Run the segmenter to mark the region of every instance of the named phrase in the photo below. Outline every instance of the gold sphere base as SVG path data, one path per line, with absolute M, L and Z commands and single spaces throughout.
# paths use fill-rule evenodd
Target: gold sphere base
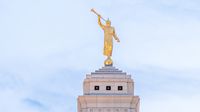
M 106 57 L 108 58 L 104 61 L 104 65 L 107 66 L 112 66 L 113 65 L 113 61 L 112 61 L 111 57 Z

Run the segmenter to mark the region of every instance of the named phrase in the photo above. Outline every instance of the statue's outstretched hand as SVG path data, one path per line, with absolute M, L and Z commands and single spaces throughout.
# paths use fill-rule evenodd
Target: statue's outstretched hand
M 119 38 L 118 40 L 117 38 L 117 42 L 120 42 Z

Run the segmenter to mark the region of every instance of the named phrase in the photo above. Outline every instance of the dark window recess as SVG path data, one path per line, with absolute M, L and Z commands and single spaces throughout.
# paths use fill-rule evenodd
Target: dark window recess
M 111 86 L 106 86 L 106 90 L 111 90 Z
M 118 86 L 118 90 L 121 90 L 119 91 L 123 90 L 123 86 Z
M 99 86 L 95 86 L 94 88 L 95 90 L 99 90 Z

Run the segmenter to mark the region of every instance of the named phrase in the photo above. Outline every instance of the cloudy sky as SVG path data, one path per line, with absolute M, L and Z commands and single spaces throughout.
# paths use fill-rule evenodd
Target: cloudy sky
M 89 10 L 94 7 L 105 18 L 109 18 L 112 22 L 121 41 L 119 44 L 115 42 L 114 50 L 113 54 L 114 66 L 132 75 L 135 82 L 135 94 L 140 96 L 141 100 L 141 112 L 200 112 L 200 94 L 200 30 L 200 1 L 196 0 L 100 0 L 18 0 L 0 0 L 0 112 L 76 112 L 76 100 L 77 96 L 82 94 L 82 82 L 86 74 L 102 67 L 104 58 L 102 54 L 103 40 L 103 33 L 97 24 L 97 17 Z

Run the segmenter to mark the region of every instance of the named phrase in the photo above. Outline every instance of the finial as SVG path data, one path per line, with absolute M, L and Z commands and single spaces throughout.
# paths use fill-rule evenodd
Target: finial
M 111 57 L 106 57 L 108 58 L 104 61 L 104 65 L 107 66 L 112 66 L 113 65 L 113 61 L 112 61 Z

